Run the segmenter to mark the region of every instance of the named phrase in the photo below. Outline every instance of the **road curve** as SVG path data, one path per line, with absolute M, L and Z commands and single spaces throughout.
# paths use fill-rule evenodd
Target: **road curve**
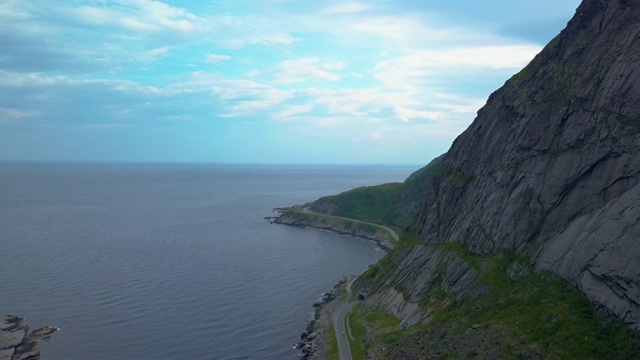
M 346 324 L 347 320 L 347 316 L 356 304 L 356 303 L 347 301 L 338 309 L 334 316 L 333 321 L 336 336 L 338 345 L 339 352 L 339 356 L 340 360 L 352 360 L 351 352 L 349 343 L 348 338 L 350 334 L 349 330 Z
M 357 302 L 351 300 L 351 285 L 355 278 L 346 283 L 346 293 L 344 297 L 344 302 L 333 315 L 333 323 L 337 340 L 339 352 L 339 360 L 352 360 L 352 356 L 348 339 L 351 335 L 348 325 L 347 316 L 357 304 Z
M 315 215 L 328 217 L 333 218 L 346 220 L 354 222 L 359 223 L 370 225 L 383 229 L 389 233 L 393 238 L 395 241 L 399 241 L 399 237 L 395 231 L 388 227 L 381 225 L 373 223 L 358 220 L 350 218 L 335 216 L 316 212 L 309 210 L 309 207 L 305 207 L 304 209 L 303 207 L 303 212 L 309 213 Z

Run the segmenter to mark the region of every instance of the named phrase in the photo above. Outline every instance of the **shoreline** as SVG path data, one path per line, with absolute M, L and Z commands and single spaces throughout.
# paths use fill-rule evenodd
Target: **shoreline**
M 337 310 L 336 300 L 341 298 L 346 295 L 341 293 L 338 289 L 357 275 L 347 275 L 336 283 L 330 291 L 322 294 L 318 302 L 313 303 L 314 310 L 312 319 L 307 321 L 305 331 L 301 333 L 299 342 L 293 346 L 293 350 L 299 350 L 298 357 L 304 360 L 323 360 L 328 350 L 329 340 L 327 330 L 332 321 L 332 313 Z M 299 221 L 282 221 L 286 213 L 300 208 L 300 206 L 290 206 L 292 207 L 273 208 L 274 216 L 268 216 L 263 218 L 273 224 L 282 225 L 323 230 L 342 235 L 360 238 L 374 243 L 376 248 L 384 253 L 388 253 L 392 249 L 393 244 L 383 240 L 364 235 L 364 234 L 343 229 L 337 229 L 330 226 L 321 226 L 310 223 L 303 223 Z
M 300 336 L 300 341 L 293 346 L 293 350 L 299 350 L 298 357 L 304 360 L 323 360 L 328 350 L 328 345 L 330 341 L 327 331 L 328 327 L 331 323 L 332 314 L 337 306 L 336 300 L 342 298 L 343 294 L 339 291 L 340 287 L 347 283 L 353 274 L 338 281 L 330 291 L 322 294 L 318 302 L 313 303 L 314 311 L 313 319 L 306 321 L 307 325 L 304 332 Z
M 0 317 L 0 360 L 36 360 L 40 358 L 40 350 L 37 346 L 39 341 L 48 341 L 52 334 L 60 330 L 59 328 L 47 326 L 33 330 L 27 325 L 23 324 L 23 318 L 11 315 L 4 315 Z
M 360 233 L 355 231 L 351 231 L 344 229 L 339 229 L 329 226 L 314 225 L 313 223 L 305 223 L 298 221 L 285 221 L 283 218 L 286 212 L 299 209 L 299 206 L 291 206 L 293 207 L 277 208 L 273 209 L 275 216 L 269 216 L 264 218 L 272 224 L 291 226 L 301 228 L 308 228 L 329 231 L 337 234 L 365 239 L 374 243 L 376 247 L 386 254 L 393 248 L 393 244 L 387 241 Z

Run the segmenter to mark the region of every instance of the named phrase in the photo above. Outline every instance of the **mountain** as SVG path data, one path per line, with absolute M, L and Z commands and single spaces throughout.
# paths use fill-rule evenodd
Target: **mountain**
M 412 224 L 420 209 L 429 182 L 439 171 L 442 157 L 438 157 L 422 168 L 414 172 L 402 183 L 391 183 L 375 186 L 368 186 L 357 188 L 337 195 L 322 197 L 309 205 L 314 212 L 335 216 L 345 217 L 358 220 L 376 223 L 400 229 L 404 229 Z
M 426 183 L 419 211 L 404 240 L 378 264 L 361 275 L 353 287 L 367 297 L 366 304 L 385 309 L 399 317 L 406 329 L 427 323 L 442 324 L 423 329 L 422 337 L 411 332 L 396 336 L 418 338 L 441 335 L 445 318 L 457 320 L 460 327 L 474 317 L 486 322 L 455 330 L 468 334 L 485 329 L 482 342 L 495 336 L 518 333 L 513 324 L 529 321 L 539 334 L 530 332 L 523 335 L 531 345 L 528 350 L 551 357 L 559 339 L 583 336 L 577 324 L 592 324 L 593 318 L 606 319 L 609 313 L 632 329 L 640 329 L 640 141 L 640 2 L 629 0 L 584 0 L 565 29 L 542 50 L 531 63 L 492 94 L 470 127 L 458 137 L 440 162 L 438 172 Z M 396 339 L 388 342 L 392 358 L 421 358 L 434 341 L 411 353 L 404 342 Z M 594 336 L 590 330 L 579 340 L 586 347 L 602 344 L 616 344 L 609 332 Z M 546 302 L 537 317 L 527 318 L 529 311 Z M 506 317 L 500 309 L 521 309 Z M 588 301 L 575 300 L 574 288 Z M 490 319 L 506 319 L 501 324 Z M 629 350 L 637 356 L 639 348 Z M 561 329 L 576 326 L 567 332 Z

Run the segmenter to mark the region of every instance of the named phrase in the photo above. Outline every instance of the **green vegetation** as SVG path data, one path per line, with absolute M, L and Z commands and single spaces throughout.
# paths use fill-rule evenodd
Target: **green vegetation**
M 373 265 L 368 268 L 358 279 L 359 285 L 365 288 L 369 288 L 371 292 L 375 292 L 379 286 L 383 284 L 396 270 L 398 266 L 399 260 L 401 258 L 410 250 L 410 247 L 402 246 L 403 241 L 401 240 L 396 247 Z
M 347 217 L 379 224 L 385 224 L 395 225 L 400 217 L 398 210 L 394 204 L 394 199 L 396 194 L 403 185 L 399 183 L 392 183 L 376 186 L 358 188 L 336 195 L 323 198 L 315 203 L 330 202 L 333 210 L 329 214 L 336 216 Z M 312 208 L 316 210 L 318 206 Z
M 412 354 L 417 358 L 434 356 L 430 349 L 438 348 L 436 352 L 438 358 L 485 358 L 602 359 L 636 359 L 640 351 L 640 333 L 631 330 L 618 320 L 602 311 L 594 310 L 583 294 L 564 280 L 550 273 L 535 269 L 524 259 L 537 252 L 539 244 L 532 244 L 522 253 L 524 258 L 505 251 L 483 255 L 472 254 L 459 242 L 425 243 L 408 231 L 400 239 L 395 248 L 358 278 L 356 287 L 374 293 L 383 287 L 392 286 L 407 299 L 419 294 L 411 294 L 410 280 L 388 283 L 410 251 L 416 250 L 416 246 L 434 247 L 441 252 L 454 253 L 476 272 L 476 284 L 488 292 L 474 301 L 462 301 L 458 294 L 448 293 L 443 283 L 447 276 L 447 267 L 445 263 L 434 269 L 434 285 L 419 297 L 418 305 L 430 320 L 407 329 L 398 329 L 401 320 L 381 310 L 357 306 L 348 318 L 351 334 L 350 343 L 354 359 L 366 359 L 366 348 L 384 349 L 391 358 Z M 402 229 L 410 228 L 412 220 L 423 203 L 429 184 L 437 174 L 443 180 L 466 184 L 473 179 L 473 175 L 460 172 L 440 173 L 441 159 L 436 159 L 431 164 L 411 175 L 405 182 L 358 188 L 338 195 L 322 198 L 309 205 L 315 213 L 308 213 L 300 208 L 288 214 L 291 218 L 317 226 L 338 227 L 375 234 L 380 228 L 334 217 L 344 217 Z M 332 359 L 339 357 L 334 329 L 331 325 L 328 332 L 331 339 L 328 357 Z M 471 224 L 484 241 L 493 241 L 478 219 L 471 219 Z M 526 67 L 518 77 L 528 76 Z
M 431 322 L 405 330 L 398 330 L 379 337 L 390 346 L 395 345 L 404 348 L 428 347 L 429 337 L 438 334 L 449 341 L 464 338 L 472 328 L 480 334 L 503 334 L 510 339 L 492 344 L 493 348 L 498 347 L 505 358 L 521 358 L 531 351 L 537 352 L 545 359 L 636 359 L 640 348 L 640 333 L 632 331 L 620 322 L 598 314 L 579 291 L 562 279 L 548 272 L 538 272 L 522 259 L 503 253 L 480 256 L 469 254 L 459 243 L 433 245 L 445 250 L 456 253 L 478 272 L 477 282 L 490 285 L 491 291 L 476 301 L 458 304 L 454 295 L 444 293 L 438 285 L 421 297 L 419 304 L 421 308 L 436 308 Z M 508 276 L 509 270 L 519 275 Z M 432 301 L 438 299 L 446 301 Z
M 339 360 L 339 350 L 337 340 L 335 333 L 335 330 L 333 324 L 330 324 L 327 329 L 327 333 L 329 338 L 329 346 L 328 350 L 327 357 L 330 360 Z
M 338 293 L 342 295 L 345 295 L 347 293 L 346 288 L 346 284 L 341 285 L 338 289 Z
M 383 310 L 379 309 L 371 309 L 363 313 L 362 319 L 371 327 L 379 331 L 391 331 L 396 329 L 400 325 L 401 321 L 399 318 Z
M 473 179 L 472 175 L 461 172 L 454 172 L 450 174 L 449 174 L 447 178 L 453 181 L 461 183 L 465 183 L 469 182 Z
M 422 204 L 423 197 L 432 179 L 438 174 L 441 164 L 441 157 L 435 159 L 428 165 L 410 175 L 403 183 L 391 183 L 375 186 L 361 187 L 332 196 L 323 197 L 312 203 L 311 207 L 313 211 L 330 215 L 349 218 L 387 226 L 403 231 L 409 225 Z
M 513 75 L 509 81 L 511 83 L 515 86 L 516 86 L 520 85 L 523 81 L 531 76 L 531 68 L 532 67 L 528 66 L 524 68 L 521 71 L 514 75 Z
M 364 327 L 358 320 L 358 312 L 362 305 L 356 305 L 350 314 L 347 321 L 349 322 L 350 333 L 349 342 L 353 359 L 358 360 L 366 360 L 366 350 L 364 341 L 365 337 L 366 331 Z
M 380 337 L 388 333 L 394 333 L 402 321 L 395 316 L 381 309 L 366 307 L 358 304 L 353 310 L 348 319 L 351 330 L 351 334 L 355 339 L 350 341 L 352 353 L 354 359 L 366 359 L 367 352 L 371 347 L 375 347 L 380 345 L 379 341 L 374 338 L 376 337 L 367 336 L 367 332 L 371 331 Z M 370 341 L 375 341 L 375 343 L 370 343 Z
M 342 230 L 356 233 L 360 233 L 366 236 L 374 236 L 380 233 L 390 237 L 388 232 L 383 228 L 369 224 L 352 221 L 348 219 L 343 219 L 337 218 L 332 215 L 326 215 L 305 211 L 304 208 L 296 208 L 285 213 L 283 216 L 287 218 L 290 222 L 302 225 L 324 228 L 330 228 L 336 230 Z M 392 237 L 390 241 L 395 241 Z

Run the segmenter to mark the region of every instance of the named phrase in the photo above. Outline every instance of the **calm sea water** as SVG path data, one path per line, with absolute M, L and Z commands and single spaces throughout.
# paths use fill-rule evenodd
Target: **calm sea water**
M 325 232 L 270 224 L 264 217 L 272 215 L 272 208 L 302 203 L 359 186 L 404 180 L 415 167 L 295 167 L 273 166 L 0 164 L 0 314 L 23 315 L 32 326 L 54 325 L 63 328 L 50 342 L 42 344 L 44 360 L 141 359 L 294 359 L 298 356 L 291 347 L 297 340 L 312 312 L 311 304 L 343 276 L 358 273 L 382 256 L 370 242 Z

